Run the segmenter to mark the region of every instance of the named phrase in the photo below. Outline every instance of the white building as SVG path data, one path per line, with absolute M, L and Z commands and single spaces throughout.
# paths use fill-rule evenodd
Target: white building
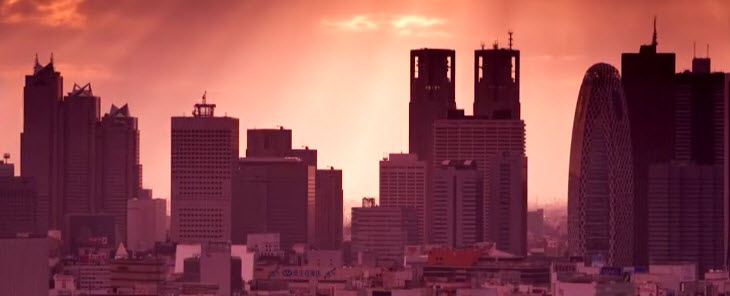
M 214 117 L 215 104 L 207 104 L 203 95 L 203 103 L 195 105 L 192 117 L 172 117 L 171 185 L 171 239 L 177 242 L 231 241 L 231 217 L 232 175 L 239 156 L 239 122 L 236 117 Z

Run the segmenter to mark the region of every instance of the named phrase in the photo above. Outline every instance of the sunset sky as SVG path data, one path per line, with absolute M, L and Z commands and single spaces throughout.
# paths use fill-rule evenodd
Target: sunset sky
M 10 152 L 16 165 L 19 160 L 24 75 L 31 74 L 35 52 L 45 65 L 52 51 L 56 67 L 64 76 L 64 91 L 69 92 L 74 82 L 81 84 L 91 82 L 94 93 L 102 98 L 102 112 L 108 112 L 110 104 L 129 104 L 132 115 L 138 117 L 141 134 L 141 160 L 144 167 L 144 186 L 152 189 L 156 197 L 170 198 L 170 116 L 189 114 L 205 89 L 218 114 L 240 118 L 241 156 L 245 155 L 246 129 L 282 126 L 293 130 L 294 147 L 308 146 L 319 150 L 319 167 L 343 168 L 345 205 L 356 205 L 363 196 L 378 196 L 378 161 L 389 152 L 408 152 L 409 49 L 428 47 L 456 49 L 456 102 L 470 114 L 473 100 L 473 52 L 481 43 L 506 45 L 507 31 L 514 30 L 514 46 L 522 52 L 521 102 L 523 118 L 526 122 L 530 204 L 566 200 L 568 155 L 575 102 L 583 74 L 593 63 L 606 62 L 620 68 L 620 53 L 637 52 L 640 45 L 651 42 L 653 16 L 658 16 L 658 47 L 661 52 L 677 52 L 677 71 L 689 68 L 695 41 L 698 56 L 705 56 L 708 42 L 714 71 L 730 71 L 730 1 L 202 1 L 168 1 L 0 0 L 0 152 Z

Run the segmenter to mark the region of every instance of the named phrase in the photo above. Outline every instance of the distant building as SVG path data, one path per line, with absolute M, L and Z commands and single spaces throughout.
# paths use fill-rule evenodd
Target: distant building
M 97 195 L 98 190 L 97 141 L 98 124 L 100 116 L 100 98 L 94 95 L 90 83 L 83 86 L 75 84 L 72 90 L 65 96 L 62 111 L 63 129 L 63 161 L 62 180 L 63 196 L 62 209 L 64 215 L 75 214 L 87 214 L 101 210 L 102 208 Z
M 315 208 L 315 246 L 320 249 L 329 250 L 339 250 L 343 239 L 343 200 L 342 177 L 342 170 L 331 169 L 317 170 L 315 179 L 316 185 Z
M 45 66 L 41 66 L 36 58 L 33 74 L 25 76 L 23 107 L 23 131 L 21 135 L 21 153 L 20 170 L 21 176 L 34 178 L 38 197 L 37 212 L 37 217 L 40 229 L 59 229 L 63 224 L 63 217 L 61 205 L 62 187 L 61 188 L 62 160 L 63 130 L 61 112 L 63 97 L 63 78 L 60 73 L 56 71 L 52 60 Z
M 433 213 L 431 221 L 432 236 L 431 243 L 453 248 L 465 248 L 475 243 L 483 241 L 483 173 L 477 169 L 475 161 L 445 161 L 439 166 L 434 168 Z
M 231 215 L 232 177 L 238 157 L 238 128 L 239 122 L 237 118 L 227 117 L 214 117 L 215 105 L 206 103 L 204 94 L 202 104 L 196 104 L 192 117 L 172 117 L 172 140 L 171 180 L 172 184 L 171 197 L 171 240 L 178 242 L 226 241 L 231 239 Z
M 418 159 L 418 155 L 412 154 L 397 154 L 391 153 L 389 157 L 380 161 L 379 172 L 379 195 L 380 205 L 386 207 L 404 207 L 413 208 L 416 212 L 418 216 L 418 236 L 420 242 L 425 243 L 426 241 L 427 215 L 426 211 L 427 191 L 427 176 L 428 162 Z
M 110 286 L 113 292 L 120 294 L 135 295 L 159 295 L 160 286 L 165 282 L 167 268 L 163 259 L 159 258 L 150 257 L 148 258 L 119 258 L 110 261 Z
M 512 48 L 512 38 L 510 34 L 510 43 L 509 48 L 498 48 L 496 43 L 492 49 L 481 49 L 475 50 L 474 61 L 474 103 L 473 108 L 475 117 L 502 120 L 517 120 L 521 119 L 520 110 L 519 92 L 520 88 L 520 51 Z
M 15 177 L 11 176 L 0 176 L 0 237 L 15 237 L 17 234 L 24 233 L 45 234 L 38 226 L 36 213 L 37 205 L 37 196 L 35 182 L 29 177 Z M 0 166 L 12 166 L 9 164 L 0 164 Z
M 352 251 L 361 264 L 373 264 L 378 266 L 393 267 L 402 266 L 404 261 L 404 253 L 406 245 L 418 244 L 417 227 L 417 215 L 414 209 L 405 208 L 383 207 L 375 205 L 374 199 L 363 198 L 363 207 L 352 207 Z
M 67 254 L 76 255 L 81 247 L 89 246 L 100 247 L 108 247 L 112 248 L 117 245 L 115 216 L 108 214 L 71 214 L 66 216 L 66 221 L 64 224 L 63 236 L 65 249 Z
M 240 159 L 234 178 L 234 187 L 233 210 L 238 214 L 233 217 L 233 244 L 245 244 L 246 235 L 250 233 L 280 233 L 282 249 L 288 250 L 296 243 L 308 243 L 310 202 L 314 206 L 315 194 L 315 168 L 306 164 L 297 158 L 289 157 L 253 157 Z
M 525 152 L 525 124 L 523 120 L 501 120 L 483 119 L 469 116 L 457 115 L 450 119 L 437 121 L 434 125 L 434 167 L 445 160 L 464 159 L 473 160 L 484 176 L 483 229 L 483 240 L 497 243 L 497 249 L 517 255 L 525 255 L 526 247 L 527 164 L 527 158 Z
M 119 108 L 112 104 L 110 112 L 104 115 L 98 127 L 97 146 L 97 173 L 99 177 L 98 186 L 100 200 L 99 211 L 115 215 L 118 234 L 117 236 L 121 242 L 128 242 L 127 216 L 127 201 L 137 197 L 142 189 L 141 168 L 139 157 L 139 131 L 137 125 L 137 118 L 131 116 L 127 104 Z
M 634 263 L 638 266 L 644 266 L 648 265 L 647 246 L 648 229 L 645 221 L 648 211 L 648 173 L 649 165 L 653 163 L 670 161 L 673 155 L 674 119 L 675 114 L 673 100 L 674 93 L 675 53 L 657 53 L 658 44 L 655 25 L 652 43 L 648 45 L 641 45 L 638 53 L 621 53 L 621 84 L 625 93 L 626 107 L 621 109 L 628 115 L 633 172 L 633 182 L 635 197 L 633 204 L 632 218 L 634 231 L 633 248 Z
M 568 230 L 570 250 L 572 256 L 584 256 L 590 261 L 605 261 L 608 265 L 621 266 L 632 266 L 634 259 L 633 206 L 634 196 L 630 130 L 627 110 L 619 73 L 614 67 L 602 63 L 591 66 L 586 73 L 579 93 L 573 126 L 568 183 Z
M 218 285 L 218 291 L 217 295 L 222 296 L 231 295 L 231 247 L 230 243 L 220 242 L 209 242 L 202 245 L 202 253 L 199 260 L 200 264 L 200 283 L 213 284 Z
M 0 238 L 0 281 L 0 291 L 5 295 L 42 296 L 48 295 L 49 291 L 49 279 L 50 279 L 48 262 L 49 242 L 47 238 Z
M 434 122 L 439 119 L 446 119 L 450 110 L 456 109 L 455 96 L 455 51 L 446 49 L 424 49 L 411 50 L 410 59 L 410 92 L 409 115 L 409 153 L 418 155 L 421 160 L 431 161 L 433 152 L 433 135 L 432 131 Z
M 246 243 L 247 250 L 255 253 L 255 257 L 264 256 L 280 256 L 281 252 L 280 243 L 280 233 L 251 233 L 247 235 Z
M 702 165 L 675 162 L 670 164 L 655 164 L 650 166 L 648 178 L 648 209 L 647 223 L 649 232 L 648 243 L 649 263 L 654 264 L 670 264 L 680 262 L 696 262 L 700 276 L 709 270 L 724 269 L 725 247 L 723 240 L 719 239 L 725 235 L 725 204 L 723 183 L 723 169 L 721 165 Z
M 538 209 L 527 212 L 527 221 L 528 233 L 531 233 L 534 237 L 539 238 L 543 237 L 544 231 L 544 209 Z
M 166 213 L 167 205 L 165 199 L 129 199 L 127 205 L 127 223 L 128 227 L 127 246 L 129 250 L 136 251 L 148 251 L 153 249 L 156 242 L 162 242 L 166 240 L 166 230 L 167 218 Z

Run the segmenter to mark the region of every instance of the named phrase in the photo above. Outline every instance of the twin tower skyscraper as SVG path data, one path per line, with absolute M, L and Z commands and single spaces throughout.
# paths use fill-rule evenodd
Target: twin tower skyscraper
M 455 98 L 455 51 L 446 49 L 422 49 L 412 50 L 410 56 L 409 151 L 427 164 L 427 194 L 425 212 L 426 219 L 424 241 L 434 243 L 452 242 L 452 247 L 462 247 L 468 244 L 486 241 L 494 242 L 498 249 L 517 255 L 526 255 L 527 167 L 527 158 L 525 152 L 525 125 L 520 116 L 519 88 L 520 84 L 520 51 L 512 48 L 511 33 L 509 48 L 499 48 L 496 43 L 491 49 L 476 49 L 474 57 L 474 96 L 473 115 L 466 116 L 463 109 L 457 109 Z M 454 163 L 468 163 L 475 168 L 480 179 L 478 184 L 467 183 L 480 189 L 477 196 L 461 196 L 474 190 L 462 188 L 444 189 L 445 184 L 462 184 L 458 182 L 440 182 L 443 176 L 434 173 L 439 169 Z M 449 204 L 455 221 L 433 216 L 443 211 L 435 211 L 434 204 Z M 441 233 L 443 229 L 452 229 L 454 233 Z M 433 225 L 441 222 L 454 226 Z M 469 234 L 464 233 L 464 229 L 469 229 Z

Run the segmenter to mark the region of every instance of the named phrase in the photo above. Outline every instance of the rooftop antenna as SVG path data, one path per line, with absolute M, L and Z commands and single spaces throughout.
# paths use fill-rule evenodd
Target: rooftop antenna
M 493 49 L 498 49 L 498 40 L 495 40 L 493 44 Z
M 3 155 L 4 163 L 7 163 L 5 164 L 9 163 L 10 153 L 4 153 Z
M 708 42 L 706 52 L 706 57 L 709 58 L 709 50 L 710 46 Z
M 50 63 L 53 64 L 54 62 L 54 56 L 53 52 L 51 52 L 50 59 Z
M 697 41 L 693 42 L 693 58 L 696 58 L 696 42 Z
M 658 17 L 654 16 L 653 26 L 653 30 L 652 45 L 655 46 L 658 44 L 657 41 L 657 35 L 656 22 L 657 18 Z
M 482 40 L 480 43 L 480 45 L 482 50 L 486 49 L 485 48 L 485 44 Z
M 508 31 L 509 37 L 509 49 L 511 50 L 513 46 L 513 31 L 511 30 Z
M 207 94 L 207 90 L 204 90 L 204 94 L 202 96 L 202 103 L 204 104 L 208 103 L 206 101 Z
M 35 56 L 35 64 L 38 65 L 39 64 L 38 53 L 36 53 Z

